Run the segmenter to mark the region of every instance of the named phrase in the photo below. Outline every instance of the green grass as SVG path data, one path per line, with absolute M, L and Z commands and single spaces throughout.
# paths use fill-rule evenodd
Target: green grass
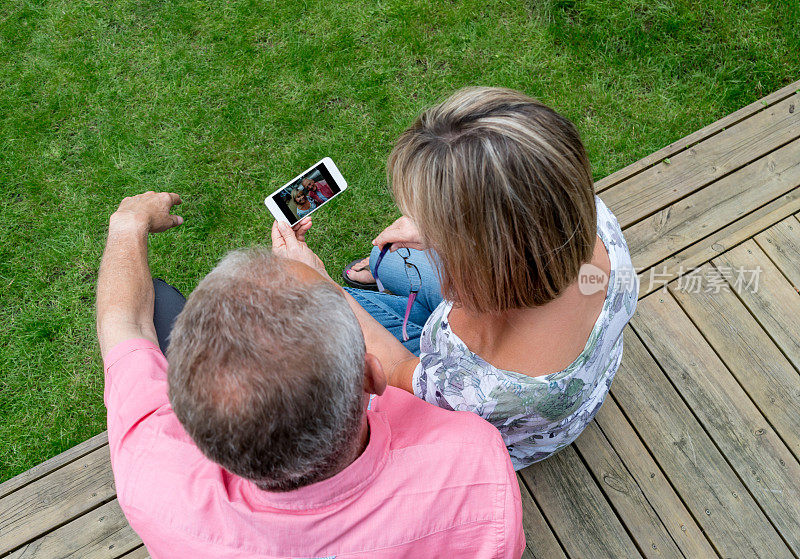
M 93 326 L 94 287 L 108 216 L 122 197 L 149 189 L 178 191 L 183 197 L 184 227 L 151 239 L 151 270 L 187 293 L 228 249 L 265 240 L 271 221 L 262 204 L 263 196 L 323 156 L 332 156 L 353 188 L 318 214 L 309 240 L 335 276 L 346 262 L 365 253 L 372 235 L 398 215 L 385 186 L 385 160 L 393 140 L 419 111 L 465 84 L 500 85 L 525 90 L 572 118 L 581 131 L 598 179 L 800 77 L 800 42 L 797 1 L 530 0 L 445 2 L 352 0 L 292 2 L 218 1 L 18 1 L 0 5 L 0 482 L 105 429 L 102 368 Z

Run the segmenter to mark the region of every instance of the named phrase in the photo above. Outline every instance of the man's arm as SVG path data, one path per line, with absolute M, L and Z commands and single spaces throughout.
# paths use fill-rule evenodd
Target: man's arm
M 164 231 L 183 222 L 181 217 L 169 214 L 170 208 L 182 202 L 177 194 L 148 192 L 133 197 L 125 198 L 110 219 L 108 237 L 98 276 L 96 311 L 98 340 L 103 358 L 117 344 L 128 339 L 142 338 L 158 343 L 153 320 L 154 293 L 148 262 L 148 233 Z
M 386 373 L 389 384 L 413 393 L 412 381 L 414 372 L 420 360 L 404 346 L 363 308 L 350 294 L 342 290 L 361 327 L 365 341 L 366 351 L 376 356 L 381 362 Z M 326 279 L 341 289 L 330 277 L 321 261 L 305 242 L 305 234 L 311 226 L 312 222 L 310 218 L 305 218 L 292 228 L 287 224 L 277 221 L 272 225 L 272 247 L 275 254 L 301 262 L 315 269 Z

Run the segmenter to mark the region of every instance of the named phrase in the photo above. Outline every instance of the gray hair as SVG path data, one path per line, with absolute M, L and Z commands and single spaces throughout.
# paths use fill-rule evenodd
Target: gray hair
M 363 417 L 363 396 L 365 344 L 359 325 L 338 287 L 321 280 L 310 285 L 299 285 L 284 259 L 275 256 L 266 248 L 232 251 L 198 284 L 175 323 L 168 351 L 170 401 L 179 420 L 202 452 L 212 461 L 268 490 L 291 490 L 330 477 L 354 451 Z

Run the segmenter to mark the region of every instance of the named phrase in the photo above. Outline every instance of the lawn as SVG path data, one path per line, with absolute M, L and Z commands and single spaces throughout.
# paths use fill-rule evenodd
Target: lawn
M 151 239 L 151 271 L 187 293 L 228 249 L 264 241 L 272 220 L 261 202 L 266 194 L 325 155 L 334 158 L 352 188 L 317 215 L 309 240 L 335 277 L 347 261 L 366 253 L 372 236 L 399 215 L 385 186 L 385 161 L 393 140 L 419 111 L 465 84 L 501 85 L 529 92 L 574 120 L 583 136 L 598 179 L 800 77 L 800 37 L 797 2 L 556 0 L 439 2 L 342 0 L 336 1 L 13 1 L 0 4 L 0 482 L 105 429 L 102 367 L 94 332 L 94 288 L 109 215 L 124 196 L 147 190 L 170 190 L 182 194 L 185 226 Z

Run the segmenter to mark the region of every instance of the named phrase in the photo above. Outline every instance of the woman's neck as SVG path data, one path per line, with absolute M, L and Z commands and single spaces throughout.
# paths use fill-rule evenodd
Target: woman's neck
M 453 332 L 466 344 L 469 349 L 499 369 L 515 371 L 535 377 L 560 371 L 573 362 L 583 350 L 596 321 L 602 310 L 606 296 L 605 290 L 583 295 L 577 280 L 557 298 L 541 306 L 494 313 L 480 313 L 455 305 L 450 313 L 449 320 Z M 596 247 L 592 263 L 608 275 L 610 271 L 609 257 L 601 240 Z

